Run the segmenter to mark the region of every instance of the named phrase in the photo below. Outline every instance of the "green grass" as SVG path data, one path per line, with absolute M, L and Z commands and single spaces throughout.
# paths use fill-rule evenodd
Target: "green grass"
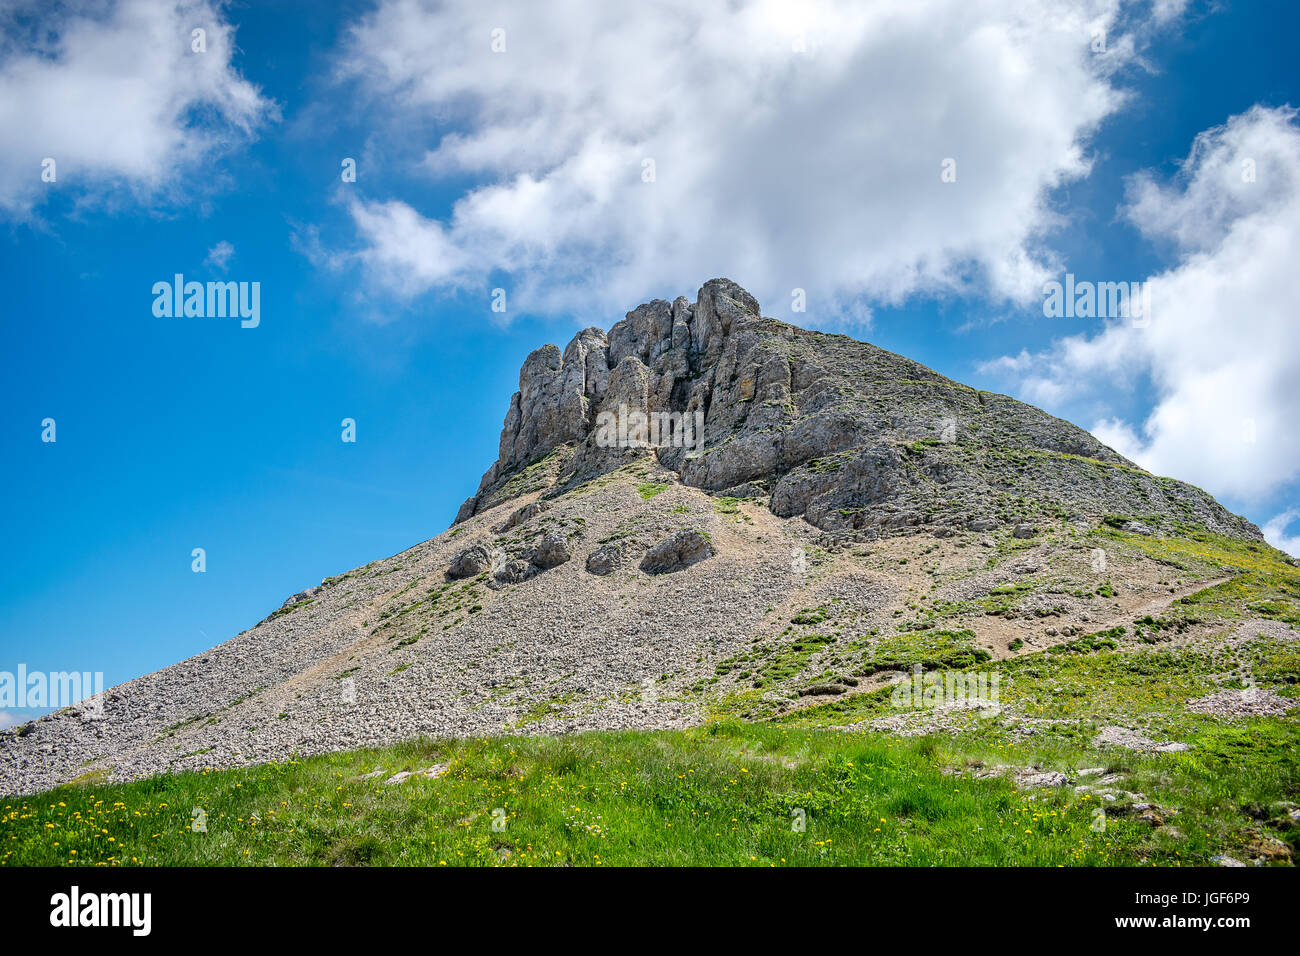
M 752 523 L 752 519 L 741 510 L 739 506 L 743 499 L 730 496 L 721 496 L 714 499 L 713 505 L 716 512 L 721 515 L 733 518 L 739 522 Z
M 1118 626 L 1107 630 L 1086 635 L 1071 641 L 1054 645 L 1048 648 L 1048 653 L 1057 654 L 1070 653 L 1087 654 L 1103 650 L 1116 650 L 1119 646 L 1119 640 L 1126 633 L 1126 627 Z
M 1091 736 L 1105 724 L 1142 725 L 1163 739 L 1184 740 L 1219 720 L 1187 712 L 1185 702 L 1220 689 L 1211 677 L 1230 673 L 1248 664 L 1260 687 L 1270 687 L 1288 695 L 1296 691 L 1298 657 L 1293 643 L 1258 639 L 1246 642 L 1235 650 L 1216 653 L 1145 646 L 1125 653 L 1110 649 L 1111 636 L 1104 632 L 1047 651 L 999 661 L 962 662 L 961 645 L 939 640 L 928 649 L 932 652 L 952 648 L 952 657 L 926 660 L 923 665 L 927 672 L 954 670 L 987 672 L 1000 675 L 1000 704 L 1010 712 L 1029 719 L 1059 721 L 1059 726 L 1041 729 L 1040 735 L 1073 743 Z M 780 720 L 808 727 L 855 723 L 896 713 L 890 706 L 890 687 L 798 710 Z M 1012 738 L 970 716 L 968 734 L 983 741 L 1004 741 Z M 923 648 L 902 644 L 915 657 L 928 657 Z M 907 666 L 891 665 L 888 670 L 907 670 Z
M 279 608 L 270 615 L 267 620 L 274 620 L 295 611 L 302 610 L 316 602 L 311 599 L 305 599 L 296 603 Z
M 963 669 L 988 661 L 991 655 L 986 651 L 974 646 L 975 634 L 970 629 L 956 630 L 933 630 L 899 634 L 884 639 L 865 655 L 856 674 L 866 676 L 883 671 L 907 670 L 918 663 L 928 670 L 943 668 L 952 669 Z
M 1067 789 L 1019 793 L 1007 782 L 942 772 L 971 756 L 939 737 L 904 742 L 838 732 L 748 724 L 715 724 L 684 732 L 608 732 L 556 738 L 498 738 L 439 743 L 419 741 L 377 751 L 360 751 L 229 771 L 188 773 L 120 785 L 69 786 L 29 799 L 0 801 L 3 865 L 775 865 L 856 864 L 1083 865 L 1204 862 L 1249 821 L 1236 805 L 1295 793 L 1299 775 L 1294 727 L 1267 741 L 1271 762 L 1254 774 L 1241 767 L 1242 748 L 1260 750 L 1240 731 L 1224 730 L 1217 746 L 1194 753 L 1131 759 L 1139 771 L 1161 775 L 1170 793 L 1188 785 L 1199 797 L 1179 821 L 1188 839 L 1171 845 L 1136 820 L 1114 818 L 1102 835 L 1091 830 L 1094 802 Z M 353 779 L 375 768 L 417 770 L 437 762 L 451 765 L 442 779 L 413 778 L 395 786 Z M 207 832 L 191 829 L 201 808 Z M 1030 758 L 1002 749 L 1002 758 Z

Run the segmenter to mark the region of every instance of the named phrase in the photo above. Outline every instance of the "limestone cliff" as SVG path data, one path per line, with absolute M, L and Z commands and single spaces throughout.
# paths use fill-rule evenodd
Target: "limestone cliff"
M 499 457 L 457 514 L 458 523 L 509 498 L 541 489 L 552 495 L 651 453 L 689 485 L 727 497 L 762 498 L 778 517 L 802 516 L 825 532 L 872 537 L 892 529 L 988 527 L 1053 518 L 1128 519 L 1136 529 L 1202 525 L 1211 531 L 1258 540 L 1259 530 L 1194 487 L 1144 471 L 1076 426 L 1008 397 L 968 388 L 906 358 L 841 335 L 821 334 L 762 316 L 755 298 L 729 279 L 705 282 L 693 304 L 684 297 L 641 304 L 606 333 L 593 327 L 578 333 L 562 352 L 553 345 L 537 349 L 525 362 L 502 429 Z M 670 421 L 656 443 L 611 443 L 600 425 L 612 418 L 621 422 Z M 700 440 L 682 442 L 676 429 L 698 417 L 704 422 Z

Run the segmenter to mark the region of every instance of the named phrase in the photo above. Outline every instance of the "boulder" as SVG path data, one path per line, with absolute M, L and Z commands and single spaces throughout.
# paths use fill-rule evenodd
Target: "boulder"
M 530 562 L 520 559 L 516 559 L 506 562 L 494 575 L 495 580 L 504 584 L 520 583 L 539 573 L 539 569 Z
M 1065 774 L 1057 771 L 1047 771 L 1025 768 L 1016 770 L 1013 775 L 1015 784 L 1019 789 L 1031 789 L 1058 788 L 1066 786 L 1069 781 Z
M 571 556 L 567 539 L 564 535 L 558 532 L 549 532 L 541 540 L 534 549 L 531 556 L 532 563 L 539 569 L 546 570 L 567 562 Z
M 659 574 L 676 572 L 713 556 L 715 551 L 708 537 L 700 531 L 687 529 L 680 531 L 656 544 L 649 549 L 640 564 L 640 569 L 649 574 Z
M 593 574 L 602 576 L 612 573 L 618 566 L 622 558 L 621 550 L 617 545 L 607 544 L 598 548 L 589 555 L 586 562 L 586 570 Z
M 320 591 L 320 587 L 313 587 L 295 594 L 286 599 L 280 609 L 286 609 L 294 605 L 302 603 L 315 597 Z
M 541 514 L 547 510 L 547 505 L 541 502 L 533 502 L 516 510 L 499 526 L 495 530 L 499 533 L 507 531 Z
M 1156 531 L 1144 522 L 1134 520 L 1123 523 L 1121 529 L 1126 532 L 1147 536 L 1154 536 Z
M 496 555 L 493 550 L 482 544 L 476 544 L 458 553 L 453 559 L 447 573 L 449 577 L 456 579 L 474 577 L 490 570 L 495 563 Z
M 1292 859 L 1292 850 L 1287 843 L 1270 834 L 1256 830 L 1250 831 L 1252 838 L 1245 851 L 1251 859 L 1271 863 L 1290 863 Z

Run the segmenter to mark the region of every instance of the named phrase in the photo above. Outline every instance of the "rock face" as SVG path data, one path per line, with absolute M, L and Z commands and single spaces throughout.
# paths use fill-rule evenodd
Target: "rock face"
M 502 428 L 498 458 L 457 514 L 458 523 L 518 495 L 540 491 L 546 498 L 650 455 L 684 483 L 715 494 L 763 499 L 779 517 L 800 517 L 831 534 L 870 537 L 923 526 L 941 535 L 955 529 L 990 530 L 1005 525 L 1030 535 L 1035 522 L 1069 516 L 1083 523 L 1119 518 L 1136 530 L 1200 524 L 1215 532 L 1259 540 L 1259 530 L 1192 486 L 1146 473 L 1083 430 L 1010 398 L 965 387 L 905 358 L 849 338 L 809 331 L 763 316 L 755 299 L 730 279 L 713 279 L 691 300 L 654 300 L 632 310 L 608 331 L 584 329 L 563 349 L 546 345 L 526 358 Z M 506 522 L 510 528 L 538 513 L 519 511 Z

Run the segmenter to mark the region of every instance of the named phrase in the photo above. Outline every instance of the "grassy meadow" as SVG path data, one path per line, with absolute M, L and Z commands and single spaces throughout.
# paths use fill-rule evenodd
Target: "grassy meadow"
M 1009 744 L 968 747 L 950 738 L 889 739 L 836 730 L 717 722 L 681 732 L 594 733 L 558 738 L 499 738 L 446 742 L 418 741 L 378 751 L 358 751 L 234 770 L 185 773 L 126 784 L 69 786 L 26 800 L 0 800 L 0 865 L 141 866 L 166 865 L 604 865 L 804 866 L 809 865 L 1200 865 L 1250 839 L 1253 806 L 1266 806 L 1300 791 L 1300 740 L 1294 727 L 1242 726 L 1207 737 L 1194 752 L 1122 757 L 1087 755 L 1160 804 L 1179 807 L 1176 839 L 1132 817 L 1108 816 L 1103 833 L 1096 828 L 1096 798 L 1065 788 L 1019 791 L 1003 779 L 974 779 L 973 769 L 982 762 L 1076 769 L 1083 754 L 1064 745 Z M 448 765 L 444 776 L 384 784 L 389 773 L 422 770 L 434 764 Z M 383 776 L 358 779 L 378 768 Z

